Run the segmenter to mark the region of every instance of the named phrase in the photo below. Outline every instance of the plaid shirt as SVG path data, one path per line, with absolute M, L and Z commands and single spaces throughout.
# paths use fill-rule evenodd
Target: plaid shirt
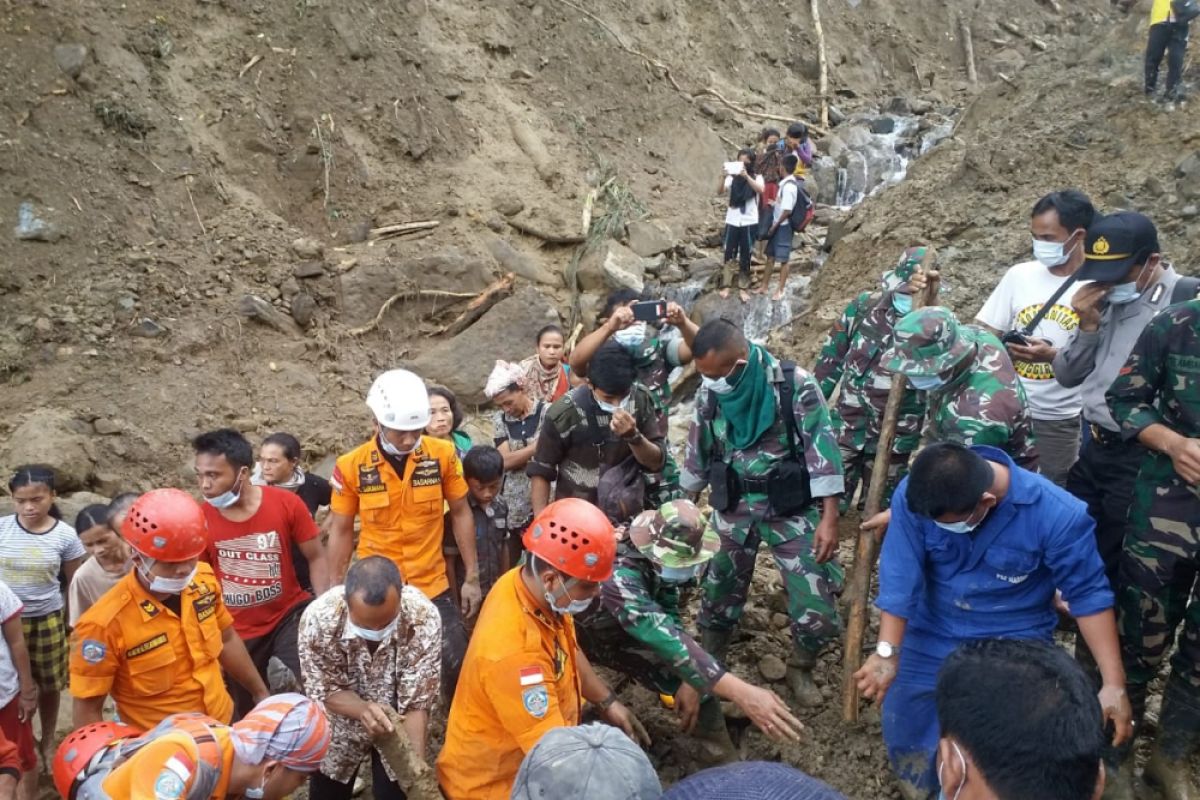
M 353 691 L 366 701 L 388 706 L 403 714 L 410 710 L 429 710 L 439 698 L 441 659 L 441 622 L 435 606 L 415 587 L 403 587 L 401 603 L 401 621 L 392 637 L 380 643 L 373 654 L 365 641 L 346 633 L 345 624 L 348 613 L 343 586 L 336 586 L 312 602 L 302 615 L 299 638 L 299 652 L 306 694 L 323 704 L 330 695 L 340 691 Z M 371 746 L 370 738 L 360 721 L 329 712 L 331 744 L 320 771 L 337 782 L 348 783 Z M 384 761 L 389 778 L 395 782 L 396 777 Z

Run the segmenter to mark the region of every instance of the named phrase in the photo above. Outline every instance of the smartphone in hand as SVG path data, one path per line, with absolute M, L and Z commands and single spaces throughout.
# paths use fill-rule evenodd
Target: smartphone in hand
M 667 304 L 665 300 L 638 301 L 632 305 L 633 316 L 636 321 L 656 322 L 665 318 Z

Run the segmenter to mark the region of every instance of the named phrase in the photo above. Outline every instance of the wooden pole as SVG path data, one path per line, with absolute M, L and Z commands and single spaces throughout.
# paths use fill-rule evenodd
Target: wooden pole
M 972 34 L 969 26 L 964 17 L 959 16 L 958 22 L 966 66 L 967 75 L 968 81 L 972 84 L 978 83 L 978 77 L 974 55 Z
M 820 124 L 826 131 L 829 127 L 829 107 L 828 68 L 824 34 L 820 16 L 819 0 L 811 0 L 811 11 L 818 48 L 820 111 Z
M 382 734 L 375 737 L 373 742 L 383 761 L 390 766 L 397 779 L 398 784 L 410 800 L 444 800 L 433 769 L 413 751 L 411 741 L 403 727 L 403 717 L 391 708 L 384 708 L 395 730 L 393 734 Z
M 854 674 L 862 664 L 863 642 L 866 631 L 871 580 L 877 555 L 878 544 L 875 532 L 859 530 L 852 575 L 848 588 L 851 604 L 844 645 L 843 666 L 843 717 L 846 722 L 857 722 L 859 710 L 859 696 Z M 886 487 L 900 404 L 908 384 L 907 378 L 900 374 L 894 374 L 883 418 L 862 519 L 869 519 L 880 511 Z M 923 296 L 914 297 L 914 308 L 936 304 L 939 279 L 934 275 L 930 277 Z M 929 247 L 919 269 L 928 275 L 936 254 L 933 248 Z

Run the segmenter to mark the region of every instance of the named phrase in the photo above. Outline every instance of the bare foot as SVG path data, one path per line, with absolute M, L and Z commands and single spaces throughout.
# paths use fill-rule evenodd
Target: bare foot
M 730 293 L 730 288 L 725 288 L 718 292 L 719 296 L 723 299 L 727 299 Z

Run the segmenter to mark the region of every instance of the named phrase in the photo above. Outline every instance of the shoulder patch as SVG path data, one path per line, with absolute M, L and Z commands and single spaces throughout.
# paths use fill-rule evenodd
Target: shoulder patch
M 522 701 L 525 709 L 532 716 L 539 719 L 543 718 L 547 714 L 549 703 L 547 690 L 544 684 L 539 684 L 525 689 L 522 693 Z
M 105 644 L 95 639 L 84 639 L 81 644 L 81 656 L 85 662 L 93 664 L 100 663 L 105 657 L 107 652 L 107 648 Z
M 545 679 L 542 669 L 538 666 L 522 667 L 519 672 L 520 678 L 520 685 L 523 687 L 544 683 Z
M 185 786 L 184 780 L 171 769 L 165 769 L 158 775 L 154 785 L 155 800 L 178 800 L 183 797 Z
M 125 654 L 126 658 L 131 658 L 139 656 L 163 646 L 167 644 L 168 638 L 165 633 L 161 633 L 127 650 Z
M 152 600 L 143 600 L 139 605 L 140 609 L 149 617 L 158 616 L 160 609 Z

